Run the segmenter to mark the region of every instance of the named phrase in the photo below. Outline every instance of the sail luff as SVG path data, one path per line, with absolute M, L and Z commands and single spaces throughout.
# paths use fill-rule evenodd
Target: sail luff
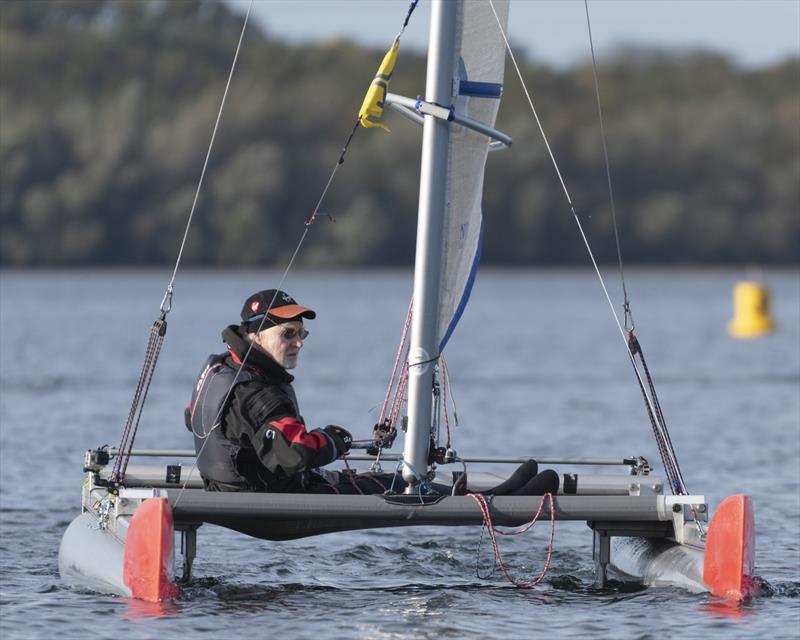
M 507 23 L 509 8 L 507 0 L 493 0 L 493 7 L 487 2 L 466 2 L 459 18 L 456 46 L 453 52 L 455 73 L 451 98 L 455 114 L 448 149 L 447 203 L 445 213 L 445 235 L 443 239 L 439 331 L 439 349 L 443 350 L 464 311 L 474 282 L 481 253 L 482 229 L 482 197 L 485 166 L 489 150 L 490 140 L 486 133 L 457 124 L 459 118 L 478 123 L 493 131 L 503 89 L 505 51 L 497 24 L 498 18 L 504 27 Z

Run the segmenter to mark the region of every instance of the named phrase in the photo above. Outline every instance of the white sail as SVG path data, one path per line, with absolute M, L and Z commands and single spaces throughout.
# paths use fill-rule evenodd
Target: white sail
M 451 132 L 448 150 L 447 197 L 442 255 L 438 345 L 441 352 L 455 327 L 468 300 L 481 254 L 483 174 L 490 140 L 486 135 L 451 122 Z M 455 112 L 493 128 L 499 107 L 504 72 L 505 48 L 490 2 L 471 0 L 463 3 L 458 18 L 454 66 L 457 71 L 453 86 Z M 508 0 L 494 0 L 493 4 L 505 31 L 508 18 Z

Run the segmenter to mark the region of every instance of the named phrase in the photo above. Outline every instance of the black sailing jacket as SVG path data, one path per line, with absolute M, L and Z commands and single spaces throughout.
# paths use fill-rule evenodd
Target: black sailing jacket
M 208 490 L 231 491 L 267 491 L 282 492 L 303 490 L 308 482 L 310 470 L 330 463 L 339 456 L 332 438 L 320 429 L 307 431 L 291 384 L 293 376 L 266 354 L 254 348 L 249 353 L 245 366 L 239 369 L 249 345 L 240 326 L 230 325 L 221 334 L 229 352 L 210 356 L 199 376 L 186 412 L 186 426 L 193 432 L 199 470 Z

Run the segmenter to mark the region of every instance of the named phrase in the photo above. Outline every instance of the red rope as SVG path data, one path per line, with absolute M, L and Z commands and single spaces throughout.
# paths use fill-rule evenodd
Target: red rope
M 351 484 L 360 495 L 366 495 L 359 487 L 356 481 L 357 474 L 349 465 L 348 457 L 343 457 L 342 459 L 346 467 L 346 473 Z M 386 493 L 387 487 L 375 477 L 370 474 L 362 474 L 360 478 L 371 481 L 379 487 L 381 493 Z
M 383 483 L 373 476 L 369 474 L 363 474 L 361 477 L 371 481 L 375 484 L 381 489 L 381 493 L 385 493 L 388 489 Z
M 334 484 L 326 478 L 324 478 L 327 485 L 333 492 L 333 493 L 338 495 L 341 493 L 340 492 Z
M 379 417 L 378 424 L 383 424 L 386 417 L 386 413 L 394 385 L 395 379 L 400 368 L 402 354 L 406 343 L 411 320 L 413 299 L 409 306 L 401 337 L 392 372 L 386 394 Z M 405 367 L 405 362 L 402 366 Z
M 357 493 L 361 495 L 365 495 L 355 481 L 354 476 L 355 475 L 353 471 L 350 467 L 346 456 L 342 458 L 344 462 L 346 469 L 346 474 L 351 484 L 355 489 Z
M 531 589 L 540 583 L 546 575 L 550 565 L 552 555 L 554 536 L 554 526 L 555 522 L 553 496 L 550 492 L 543 495 L 536 513 L 528 524 L 518 529 L 510 531 L 502 531 L 493 524 L 488 501 L 484 495 L 480 494 L 469 493 L 468 495 L 475 500 L 478 504 L 489 533 L 497 563 L 507 580 L 518 588 Z M 541 514 L 546 498 L 549 499 L 550 516 L 551 526 L 546 560 L 541 573 L 536 579 L 530 582 L 519 582 L 512 577 L 503 562 L 497 541 L 496 534 L 505 535 L 519 535 L 529 530 L 537 521 Z
M 406 351 L 406 362 L 405 362 L 399 379 L 395 396 L 391 410 L 389 420 L 390 427 L 395 427 L 397 422 L 399 419 L 403 404 L 405 400 L 405 396 L 408 380 L 408 367 L 407 365 L 408 349 Z

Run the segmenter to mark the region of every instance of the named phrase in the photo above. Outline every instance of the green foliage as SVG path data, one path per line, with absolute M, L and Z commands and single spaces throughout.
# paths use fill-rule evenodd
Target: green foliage
M 0 5 L 0 265 L 172 264 L 186 223 L 243 19 L 220 2 L 84 0 L 36 1 L 7 0 Z M 711 51 L 672 56 L 653 51 L 627 50 L 600 66 L 600 84 L 623 253 L 629 263 L 796 263 L 800 251 L 800 103 L 797 92 L 800 64 L 796 58 L 769 69 L 745 72 Z M 366 89 L 383 54 L 340 41 L 298 48 L 267 37 L 250 23 L 198 204 L 185 256 L 186 264 L 285 265 L 336 163 Z M 359 130 L 327 196 L 318 219 L 298 262 L 309 265 L 411 264 L 414 257 L 420 129 L 390 115 L 391 132 Z M 509 68 L 497 127 L 515 137 L 512 150 L 489 156 L 485 193 L 485 264 L 581 264 L 587 259 L 563 192 L 517 80 Z M 612 223 L 591 67 L 560 72 L 528 62 L 522 68 L 567 185 L 601 261 L 615 261 Z M 402 50 L 391 90 L 411 97 L 423 92 L 425 59 Z

